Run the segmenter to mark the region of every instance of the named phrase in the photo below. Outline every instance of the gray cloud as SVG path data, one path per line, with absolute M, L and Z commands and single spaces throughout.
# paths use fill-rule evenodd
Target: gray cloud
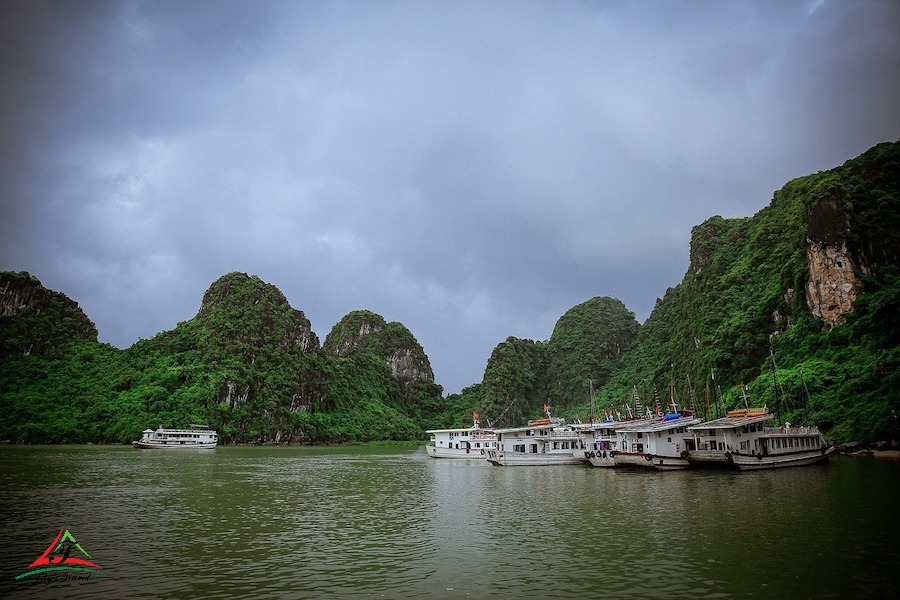
M 365 307 L 409 326 L 431 357 L 439 381 L 451 392 L 478 380 L 492 347 L 508 335 L 546 340 L 564 310 L 595 295 L 616 295 L 643 321 L 666 288 L 679 282 L 687 268 L 690 228 L 712 215 L 747 216 L 764 207 L 776 189 L 793 177 L 835 166 L 881 141 L 900 138 L 900 7 L 889 0 L 785 2 L 453 2 L 45 2 L 14 0 L 0 4 L 0 129 L 2 133 L 0 269 L 31 271 L 48 286 L 71 295 L 99 325 L 101 339 L 123 347 L 194 316 L 205 288 L 226 271 L 252 272 L 282 289 L 294 306 L 306 312 L 321 338 L 348 311 Z

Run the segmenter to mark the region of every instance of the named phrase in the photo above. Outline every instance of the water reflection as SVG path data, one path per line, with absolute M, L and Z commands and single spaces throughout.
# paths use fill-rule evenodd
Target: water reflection
M 185 453 L 102 447 L 7 447 L 0 449 L 0 523 L 5 539 L 0 596 L 98 598 L 206 597 L 339 598 L 533 598 L 627 596 L 652 598 L 765 596 L 872 597 L 896 594 L 898 463 L 839 457 L 827 466 L 752 473 L 702 472 L 647 473 L 577 467 L 498 468 L 476 460 L 432 460 L 419 448 L 231 448 Z M 35 585 L 12 581 L 52 540 L 59 527 L 69 528 L 105 571 L 88 582 Z

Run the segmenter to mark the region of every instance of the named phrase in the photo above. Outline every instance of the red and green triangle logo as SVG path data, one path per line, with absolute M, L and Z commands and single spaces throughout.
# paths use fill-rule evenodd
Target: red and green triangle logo
M 87 571 L 99 571 L 103 568 L 97 564 L 79 557 L 79 553 L 88 558 L 92 558 L 75 539 L 67 529 L 61 529 L 54 540 L 40 556 L 28 566 L 29 570 L 14 579 L 18 579 L 49 571 L 72 570 Z

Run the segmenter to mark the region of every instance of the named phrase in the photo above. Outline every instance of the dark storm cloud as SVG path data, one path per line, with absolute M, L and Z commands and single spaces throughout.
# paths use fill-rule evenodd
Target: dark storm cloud
M 679 282 L 687 267 L 690 228 L 713 215 L 747 216 L 762 208 L 777 188 L 793 177 L 834 166 L 881 141 L 898 139 L 899 8 L 895 2 L 526 2 L 42 2 L 15 0 L 0 4 L 2 131 L 0 268 L 31 271 L 50 287 L 71 295 L 98 324 L 102 339 L 123 347 L 194 316 L 206 286 L 229 270 L 253 272 L 283 290 L 293 306 L 305 311 L 322 339 L 347 311 L 365 307 L 409 326 L 429 354 L 439 381 L 451 392 L 478 380 L 492 347 L 509 335 L 545 340 L 563 311 L 596 295 L 616 295 L 643 321 L 666 288 Z

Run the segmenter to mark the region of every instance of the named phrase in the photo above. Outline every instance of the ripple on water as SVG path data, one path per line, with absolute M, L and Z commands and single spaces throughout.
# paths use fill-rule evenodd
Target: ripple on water
M 785 596 L 879 596 L 892 589 L 898 525 L 882 516 L 895 509 L 899 478 L 894 467 L 839 461 L 826 467 L 763 473 L 645 473 L 575 467 L 496 468 L 483 461 L 431 460 L 419 449 L 359 448 L 224 448 L 202 453 L 139 452 L 126 448 L 57 447 L 29 449 L 0 448 L 0 481 L 5 483 L 0 508 L 6 550 L 0 557 L 4 573 L 20 573 L 64 525 L 106 569 L 88 584 L 61 588 L 18 587 L 0 581 L 0 594 L 27 597 L 124 597 L 419 598 L 686 597 Z

